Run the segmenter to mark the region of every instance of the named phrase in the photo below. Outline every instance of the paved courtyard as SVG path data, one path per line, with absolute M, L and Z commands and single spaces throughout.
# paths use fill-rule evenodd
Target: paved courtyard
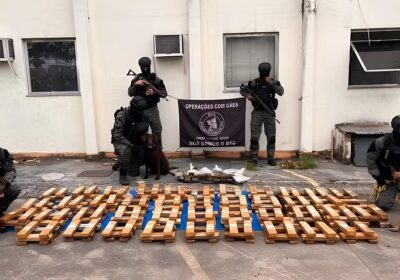
M 197 242 L 189 245 L 185 242 L 184 231 L 178 231 L 176 242 L 167 244 L 155 243 L 141 243 L 137 231 L 128 243 L 104 242 L 97 233 L 95 239 L 89 242 L 82 241 L 66 242 L 59 236 L 50 245 L 44 246 L 33 244 L 22 246 L 15 246 L 15 232 L 0 233 L 0 279 L 166 279 L 400 279 L 400 233 L 394 233 L 384 229 L 376 229 L 380 236 L 378 245 L 361 242 L 351 245 L 341 241 L 333 245 L 320 244 L 308 245 L 302 243 L 291 245 L 285 243 L 265 244 L 263 232 L 256 232 L 256 242 L 252 244 L 241 242 L 226 242 L 222 237 L 218 243 Z M 118 186 L 118 174 L 114 172 L 111 176 L 91 178 L 77 177 L 78 173 L 87 170 L 109 169 L 112 161 L 88 162 L 77 159 L 51 159 L 17 166 L 18 177 L 15 185 L 22 189 L 20 197 L 11 207 L 16 209 L 27 197 L 36 197 L 46 189 L 53 186 L 66 186 L 71 189 L 83 184 L 97 184 L 101 187 L 108 185 Z M 246 173 L 252 178 L 251 182 L 259 185 L 302 187 L 315 183 L 325 186 L 337 186 L 348 185 L 354 190 L 366 196 L 373 182 L 364 168 L 345 165 L 319 160 L 319 169 L 298 171 L 292 174 L 274 167 L 262 166 L 258 171 Z M 243 166 L 244 161 L 216 160 L 209 159 L 193 161 L 194 166 L 213 168 L 216 163 L 223 168 L 239 168 Z M 171 161 L 171 165 L 188 170 L 190 159 L 177 159 Z M 396 208 L 388 212 L 392 223 L 400 220 L 400 206 L 396 204 Z M 161 183 L 177 184 L 176 179 L 171 174 L 162 178 Z M 143 178 L 130 178 L 132 185 Z M 154 176 L 147 182 L 151 185 Z

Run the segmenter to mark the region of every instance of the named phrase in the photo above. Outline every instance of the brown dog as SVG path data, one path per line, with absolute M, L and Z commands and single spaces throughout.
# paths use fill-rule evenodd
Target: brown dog
M 160 180 L 160 174 L 167 175 L 169 171 L 169 163 L 167 159 L 159 146 L 156 142 L 153 134 L 144 134 L 143 138 L 145 146 L 144 158 L 145 164 L 145 179 L 147 179 L 149 174 L 149 170 L 154 174 L 156 174 L 156 180 Z

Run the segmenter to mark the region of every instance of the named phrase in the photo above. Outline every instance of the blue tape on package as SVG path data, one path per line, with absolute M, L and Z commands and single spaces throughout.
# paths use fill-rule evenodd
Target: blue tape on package
M 64 232 L 67 228 L 71 222 L 73 218 L 75 215 L 67 219 L 63 226 L 61 227 L 60 232 Z
M 134 189 L 133 189 L 129 192 L 135 199 L 137 196 L 137 191 Z
M 256 214 L 257 213 L 252 213 L 252 227 L 254 231 L 263 231 L 263 228 L 262 228 L 258 218 Z
M 247 204 L 249 211 L 251 211 L 252 219 L 252 227 L 254 231 L 263 231 L 263 228 L 262 228 L 257 216 L 256 213 L 254 213 L 251 207 L 251 202 L 247 191 L 242 191 L 242 194 L 245 195 Z
M 217 211 L 218 213 L 217 218 L 216 216 L 216 220 L 215 229 L 218 230 L 224 230 L 224 227 L 222 223 L 221 222 L 221 214 L 219 210 L 219 202 L 218 193 L 215 193 L 214 196 L 214 204 L 213 211 Z
M 150 200 L 148 208 L 143 219 L 142 226 L 142 230 L 146 227 L 147 223 L 151 220 L 153 213 L 154 207 L 155 205 L 154 200 Z
M 15 232 L 16 231 L 14 227 L 7 226 L 6 228 L 5 226 L 5 231 L 4 232 L 0 232 L 0 234 L 8 232 Z
M 188 213 L 188 201 L 186 200 L 184 201 L 183 202 L 183 207 L 181 216 L 181 220 L 180 224 L 177 228 L 177 230 L 186 230 L 187 225 Z
M 113 212 L 109 212 L 105 218 L 101 223 L 100 228 L 102 230 L 104 230 L 109 222 L 114 215 L 115 217 L 115 213 Z
M 241 192 L 246 198 L 246 200 L 248 208 L 249 209 L 251 210 L 252 209 L 251 206 L 251 202 L 248 196 L 248 192 L 247 191 L 243 191 Z

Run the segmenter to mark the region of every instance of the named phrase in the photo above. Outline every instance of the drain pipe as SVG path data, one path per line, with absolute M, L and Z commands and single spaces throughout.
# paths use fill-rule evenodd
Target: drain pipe
M 88 0 L 73 0 L 72 2 L 74 25 L 76 41 L 76 46 L 77 58 L 76 63 L 79 70 L 80 84 L 80 90 L 82 105 L 83 122 L 85 142 L 85 159 L 90 160 L 94 160 L 100 157 L 98 146 L 96 126 L 96 117 L 94 105 L 94 96 L 92 74 L 90 60 L 90 45 L 89 32 L 90 34 L 89 17 Z
M 201 0 L 188 0 L 188 20 L 189 42 L 189 54 L 190 74 L 189 72 L 190 80 L 190 99 L 202 99 L 202 63 L 201 40 Z
M 303 58 L 302 81 L 301 98 L 300 96 L 301 106 L 301 129 L 300 148 L 300 152 L 309 153 L 313 151 L 313 105 L 314 101 L 315 59 L 315 26 L 316 4 L 316 0 L 303 0 L 302 6 L 303 14 L 303 37 L 302 52 Z

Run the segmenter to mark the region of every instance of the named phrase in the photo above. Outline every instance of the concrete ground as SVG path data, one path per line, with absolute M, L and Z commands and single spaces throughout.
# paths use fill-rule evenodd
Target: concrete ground
M 400 279 L 400 233 L 393 233 L 385 229 L 376 229 L 380 237 L 378 244 L 359 242 L 350 246 L 342 241 L 332 245 L 321 244 L 307 245 L 302 243 L 291 245 L 285 243 L 265 244 L 262 232 L 256 232 L 256 242 L 252 244 L 241 242 L 226 242 L 222 237 L 218 243 L 197 242 L 192 244 L 186 244 L 183 230 L 178 232 L 176 243 L 167 244 L 155 243 L 141 243 L 137 231 L 131 241 L 126 243 L 114 242 L 108 243 L 101 240 L 98 233 L 95 239 L 89 242 L 82 241 L 66 242 L 59 236 L 51 245 L 43 246 L 32 244 L 25 246 L 15 246 L 15 232 L 0 233 L 0 279 L 198 279 Z M 118 175 L 115 171 L 110 177 L 85 178 L 75 176 L 81 172 L 87 170 L 109 169 L 113 161 L 87 162 L 80 160 L 51 159 L 17 166 L 18 177 L 14 185 L 22 190 L 19 199 L 14 202 L 11 208 L 17 208 L 27 197 L 35 197 L 51 186 L 66 186 L 72 189 L 79 185 L 97 184 L 101 187 L 108 185 L 118 186 Z M 258 171 L 245 173 L 252 178 L 250 182 L 260 185 L 268 185 L 274 188 L 281 186 L 305 187 L 314 184 L 339 187 L 345 185 L 364 195 L 368 194 L 373 182 L 364 168 L 351 166 L 320 160 L 318 169 L 289 172 L 261 164 Z M 192 161 L 195 166 L 213 168 L 216 163 L 223 168 L 241 168 L 245 162 L 238 160 L 215 160 L 209 159 Z M 171 160 L 171 165 L 188 170 L 190 159 Z M 400 221 L 400 204 L 389 212 L 390 222 Z M 160 183 L 177 184 L 176 179 L 171 175 L 162 177 Z M 132 186 L 142 178 L 130 177 Z M 147 182 L 153 183 L 154 174 Z

